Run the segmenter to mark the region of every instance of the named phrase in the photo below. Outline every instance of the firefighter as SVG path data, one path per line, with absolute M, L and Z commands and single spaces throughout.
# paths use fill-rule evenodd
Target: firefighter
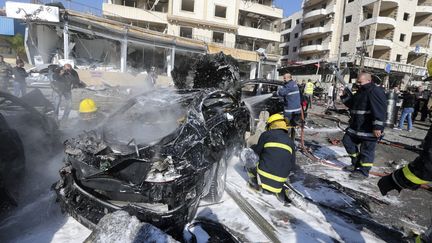
M 299 88 L 296 82 L 292 79 L 292 75 L 290 73 L 286 73 L 283 77 L 285 83 L 283 87 L 277 91 L 277 95 L 278 95 L 284 98 L 284 116 L 289 124 L 293 127 L 299 125 L 301 118 L 301 98 Z M 291 135 L 293 139 L 295 132 L 292 128 Z
M 98 109 L 96 104 L 94 100 L 89 98 L 86 98 L 81 101 L 79 105 L 80 125 L 82 129 L 87 130 L 94 129 L 105 117 L 102 113 L 98 112 Z
M 9 64 L 5 62 L 3 57 L 4 56 L 0 55 L 0 91 L 7 92 L 8 92 L 8 88 L 10 77 L 11 79 L 12 72 L 12 68 Z
M 368 177 L 374 161 L 376 144 L 383 134 L 384 124 L 386 117 L 386 104 L 387 102 L 385 92 L 381 87 L 379 87 L 372 82 L 371 74 L 367 73 L 360 73 L 357 80 L 358 90 L 354 95 L 347 92 L 340 98 L 349 109 L 351 116 L 348 127 L 342 141 L 345 148 L 348 154 L 351 158 L 351 165 L 344 167 L 344 170 L 352 172 L 349 176 L 354 179 L 364 179 Z
M 295 146 L 293 140 L 290 139 L 288 135 L 288 125 L 282 114 L 274 114 L 268 118 L 266 125 L 266 131 L 262 133 L 258 140 L 258 144 L 251 146 L 252 149 L 258 157 L 258 165 L 254 164 L 251 166 L 246 165 L 249 177 L 249 185 L 256 189 L 263 189 L 263 192 L 273 193 L 284 200 L 284 196 L 281 192 L 290 172 L 294 168 L 295 162 Z
M 396 190 L 399 192 L 403 189 L 417 190 L 421 185 L 425 184 L 429 184 L 432 180 L 432 126 L 431 126 L 424 140 L 423 149 L 419 156 L 415 160 L 404 167 L 395 171 L 391 174 L 383 177 L 378 181 L 378 186 L 381 193 L 384 197 L 389 191 Z M 415 242 L 432 242 L 432 227 L 428 227 L 430 228 L 423 234 L 418 237 Z
M 312 102 L 314 90 L 314 86 L 315 86 L 311 79 L 308 79 L 308 81 L 305 86 L 304 93 L 305 96 L 308 104 L 308 107 L 306 108 L 312 108 Z

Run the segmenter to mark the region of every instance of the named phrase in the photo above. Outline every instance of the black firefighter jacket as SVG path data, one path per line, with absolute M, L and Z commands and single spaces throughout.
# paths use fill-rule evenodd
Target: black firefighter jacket
M 358 91 L 353 96 L 347 95 L 341 97 L 342 101 L 349 109 L 351 117 L 349 122 L 349 126 L 346 131 L 349 134 L 355 135 L 363 139 L 370 140 L 377 140 L 373 133 L 373 130 L 379 130 L 383 131 L 385 123 L 386 117 L 387 100 L 384 90 L 373 83 L 369 83 L 360 87 Z
M 432 126 L 431 126 L 424 140 L 423 145 L 423 150 L 417 158 L 406 166 L 402 168 L 395 171 L 392 175 L 394 181 L 402 188 L 416 189 L 422 184 L 429 184 L 432 180 Z
M 281 192 L 283 184 L 287 179 L 290 172 L 294 167 L 295 163 L 295 145 L 285 130 L 281 129 L 275 129 L 263 132 L 260 137 L 257 145 L 251 147 L 260 159 L 257 168 L 257 173 L 260 179 L 262 188 L 273 193 L 277 193 Z

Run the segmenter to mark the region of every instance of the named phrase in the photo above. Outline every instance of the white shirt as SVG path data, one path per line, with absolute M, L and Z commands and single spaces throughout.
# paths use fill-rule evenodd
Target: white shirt
M 327 96 L 332 97 L 333 95 L 334 88 L 332 84 L 331 87 L 330 85 L 327 92 Z

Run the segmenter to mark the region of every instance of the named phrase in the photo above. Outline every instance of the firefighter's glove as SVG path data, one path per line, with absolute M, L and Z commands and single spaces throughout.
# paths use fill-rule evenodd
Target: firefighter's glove
M 377 184 L 382 195 L 384 196 L 389 192 L 393 190 L 397 190 L 400 194 L 400 192 L 402 189 L 401 187 L 397 185 L 392 177 L 392 175 L 388 175 L 383 177 L 378 181 L 378 184 Z
M 257 154 L 250 148 L 244 148 L 241 152 L 240 156 L 240 160 L 243 165 L 247 168 L 254 168 L 256 167 L 259 160 L 259 158 Z

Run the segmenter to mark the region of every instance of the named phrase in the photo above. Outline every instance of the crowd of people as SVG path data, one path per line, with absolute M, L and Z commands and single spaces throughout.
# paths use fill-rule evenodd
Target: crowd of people
M 405 122 L 407 122 L 407 129 L 410 133 L 413 129 L 413 125 L 420 112 L 420 117 L 419 121 L 425 122 L 428 117 L 432 119 L 432 98 L 430 90 L 426 90 L 421 86 L 416 87 L 414 86 L 408 86 L 404 92 L 399 92 L 399 90 L 396 86 L 393 90 L 398 97 L 398 103 L 396 111 L 401 109 L 400 119 L 395 124 L 394 129 L 399 130 L 403 130 Z

